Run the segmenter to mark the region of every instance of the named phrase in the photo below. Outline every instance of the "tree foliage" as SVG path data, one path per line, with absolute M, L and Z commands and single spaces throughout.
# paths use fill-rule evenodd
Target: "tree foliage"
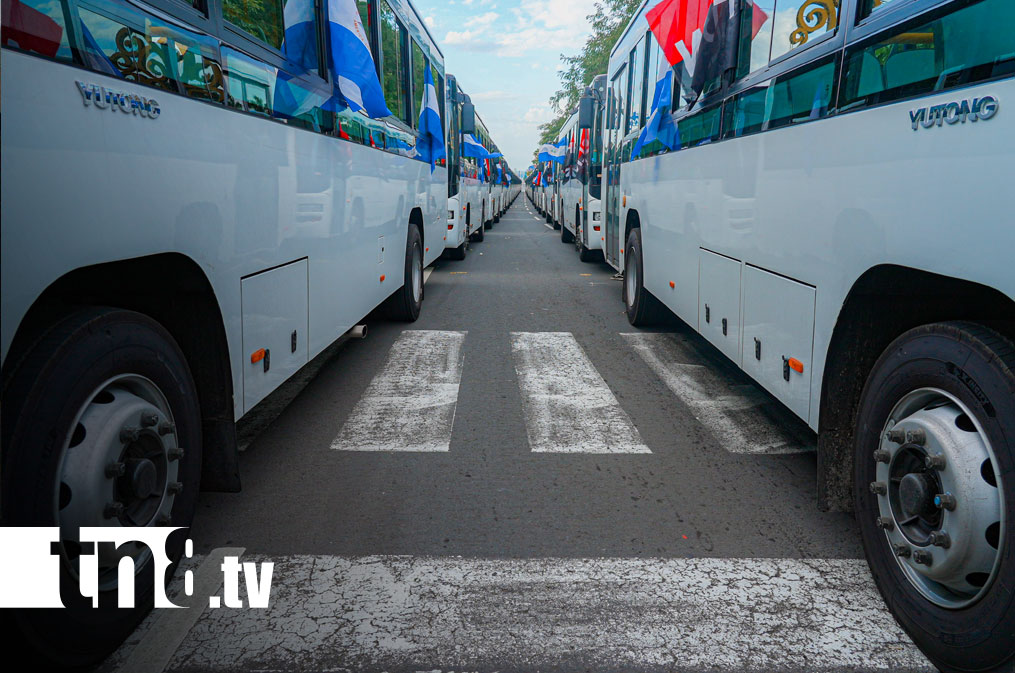
M 634 13 L 641 4 L 641 0 L 600 0 L 595 3 L 593 13 L 587 16 L 591 26 L 591 33 L 581 51 L 575 56 L 560 55 L 565 68 L 560 74 L 561 88 L 551 96 L 549 101 L 551 108 L 556 114 L 555 118 L 539 127 L 541 134 L 539 144 L 554 141 L 560 129 L 572 110 L 577 104 L 582 93 L 596 75 L 606 73 L 610 51 L 620 37 Z

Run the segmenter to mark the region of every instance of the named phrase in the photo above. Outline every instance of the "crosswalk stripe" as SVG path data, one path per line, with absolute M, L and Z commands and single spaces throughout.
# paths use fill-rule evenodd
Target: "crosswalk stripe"
M 572 334 L 568 332 L 511 332 L 512 351 L 522 399 L 530 448 L 535 452 L 574 453 L 650 453 L 630 419 Z
M 332 449 L 351 451 L 402 451 L 425 452 L 448 451 L 458 396 L 464 356 L 462 347 L 467 331 L 408 330 L 403 332 L 393 345 L 383 368 L 373 379 L 331 445 Z
M 334 670 L 336 666 L 360 670 L 592 670 L 851 671 L 903 670 L 920 673 L 934 670 L 892 618 L 875 589 L 865 562 L 857 559 L 571 559 L 553 558 L 508 560 L 390 556 L 357 557 L 307 556 L 265 557 L 246 554 L 245 562 L 275 562 L 269 608 L 206 610 L 170 662 L 170 667 L 191 670 Z
M 696 418 L 712 432 L 726 450 L 736 453 L 767 454 L 786 454 L 813 450 L 814 446 L 810 438 L 788 429 L 796 424 L 779 422 L 764 412 L 775 408 L 775 415 L 789 422 L 789 417 L 754 384 L 744 384 L 732 379 L 715 367 L 702 364 L 704 358 L 677 335 L 664 333 L 622 333 L 621 335 L 674 394 L 690 407 Z

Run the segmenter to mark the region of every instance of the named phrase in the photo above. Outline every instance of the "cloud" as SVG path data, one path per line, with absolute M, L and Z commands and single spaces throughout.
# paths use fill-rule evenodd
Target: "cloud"
M 479 92 L 470 95 L 471 99 L 476 102 L 487 101 L 509 100 L 514 99 L 518 96 L 514 93 L 500 90 L 494 90 L 492 91 Z
M 483 14 L 471 17 L 464 22 L 464 26 L 467 28 L 471 28 L 484 29 L 488 27 L 499 18 L 499 14 L 491 11 Z
M 547 106 L 532 106 L 523 116 L 523 121 L 533 124 L 540 124 L 550 121 L 553 117 L 550 108 Z

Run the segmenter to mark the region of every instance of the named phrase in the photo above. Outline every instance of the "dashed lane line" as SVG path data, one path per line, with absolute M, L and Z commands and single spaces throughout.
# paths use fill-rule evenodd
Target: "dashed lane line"
M 512 352 L 522 398 L 528 438 L 531 451 L 553 453 L 650 453 L 631 420 L 573 335 L 568 332 L 511 332 Z
M 422 452 L 448 451 L 458 396 L 464 357 L 462 346 L 467 332 L 459 331 L 404 330 L 393 346 L 382 369 L 372 380 L 331 445 L 331 449 L 351 451 L 399 451 Z

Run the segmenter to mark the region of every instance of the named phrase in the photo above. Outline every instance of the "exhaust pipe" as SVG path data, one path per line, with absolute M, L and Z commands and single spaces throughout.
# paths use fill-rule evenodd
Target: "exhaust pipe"
M 361 339 L 367 337 L 367 326 L 364 324 L 358 324 L 349 330 L 345 335 L 349 338 L 357 338 Z

